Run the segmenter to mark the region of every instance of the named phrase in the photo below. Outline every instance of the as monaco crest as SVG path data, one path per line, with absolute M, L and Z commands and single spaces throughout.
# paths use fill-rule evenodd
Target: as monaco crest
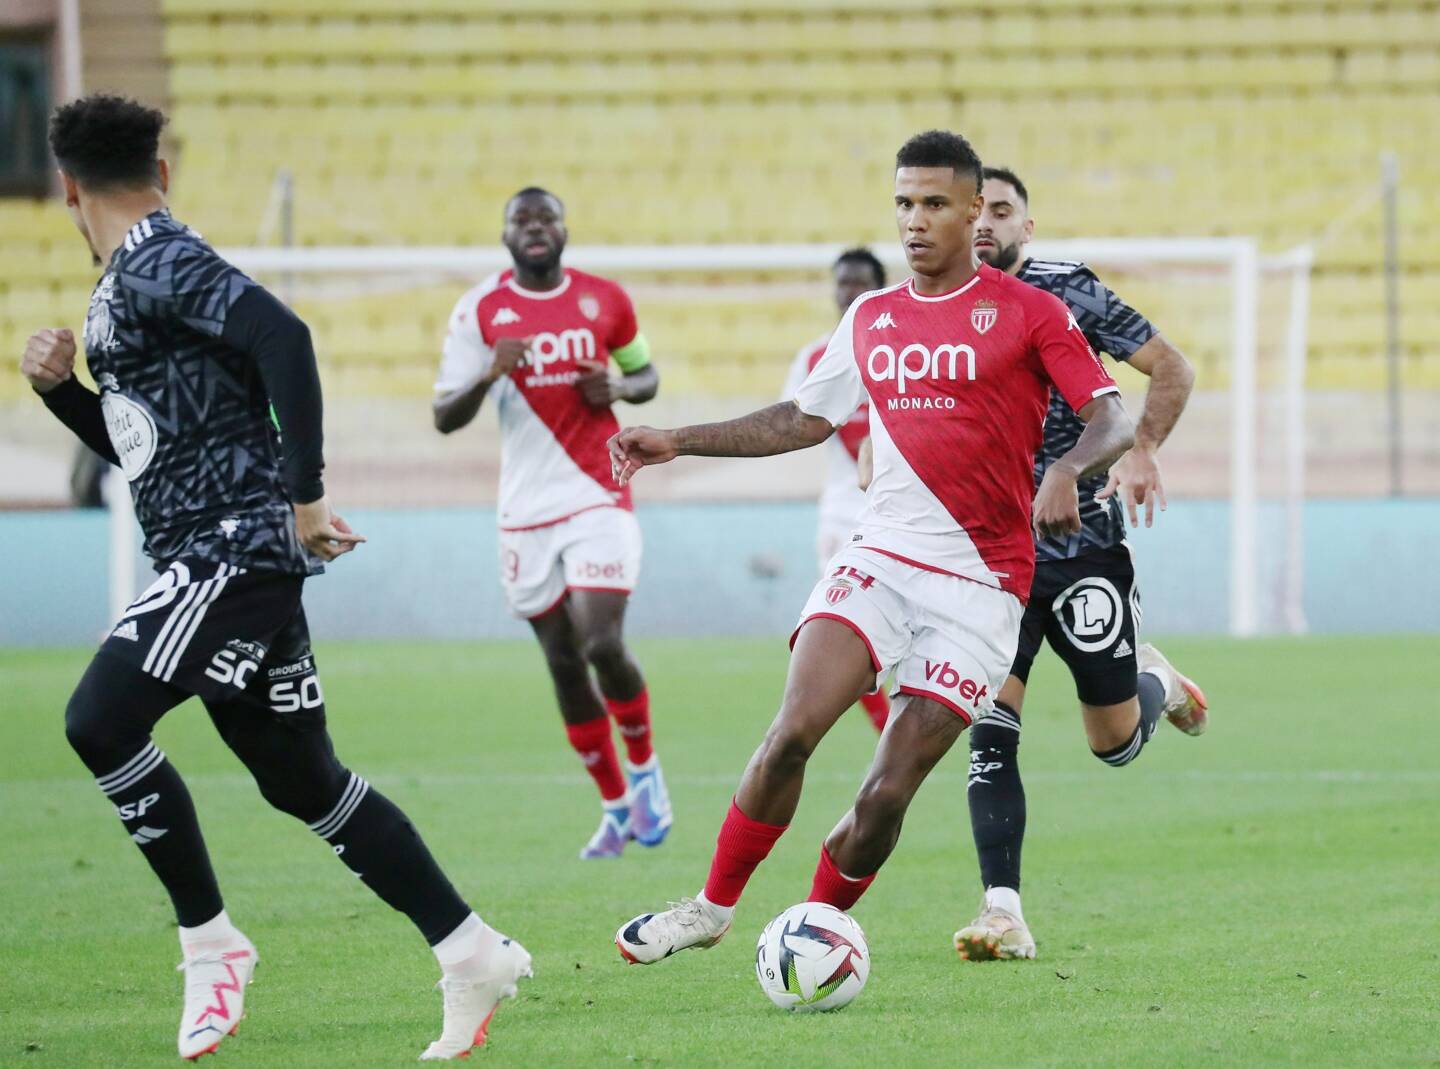
M 971 312 L 971 323 L 976 332 L 982 335 L 994 326 L 998 318 L 998 309 L 994 301 L 987 300 L 981 300 L 976 302 Z
M 827 590 L 825 595 L 827 603 L 833 606 L 838 604 L 849 596 L 853 589 L 852 585 L 843 579 L 832 584 Z
M 580 311 L 588 319 L 593 321 L 597 319 L 600 313 L 600 305 L 598 299 L 588 294 L 581 297 L 578 303 Z

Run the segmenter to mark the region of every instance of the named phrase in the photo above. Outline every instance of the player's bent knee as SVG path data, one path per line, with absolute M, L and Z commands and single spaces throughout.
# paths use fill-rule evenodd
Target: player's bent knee
M 70 746 L 87 765 L 112 765 L 127 759 L 146 744 L 149 735 L 143 733 L 131 734 L 118 729 L 115 716 L 109 715 L 106 705 L 81 687 L 70 697 L 65 710 L 65 734 Z
M 791 775 L 802 772 L 816 744 L 804 734 L 787 726 L 771 727 L 763 742 L 759 763 L 763 771 L 771 775 Z
M 878 833 L 894 828 L 905 813 L 910 800 L 910 792 L 901 785 L 883 777 L 864 783 L 854 805 L 856 829 L 863 838 L 870 839 L 876 837 Z
M 598 669 L 617 668 L 623 666 L 627 659 L 627 653 L 622 639 L 619 634 L 606 633 L 585 638 L 583 646 L 583 654 L 584 660 Z

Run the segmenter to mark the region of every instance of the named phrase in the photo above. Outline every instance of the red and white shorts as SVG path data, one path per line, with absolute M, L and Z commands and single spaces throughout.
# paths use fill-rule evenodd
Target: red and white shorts
M 632 593 L 639 576 L 642 551 L 641 531 L 635 516 L 628 510 L 609 506 L 586 510 L 555 524 L 523 530 L 500 530 L 499 539 L 501 581 L 509 608 L 517 617 L 530 618 L 543 615 L 559 604 L 570 590 L 593 590 Z
M 1014 660 L 1023 608 L 1020 600 L 1007 592 L 957 576 L 914 567 L 873 551 L 851 546 L 834 555 L 807 602 L 790 643 L 805 624 L 814 619 L 834 619 L 853 629 L 866 643 L 879 679 L 893 667 L 892 695 L 911 694 L 935 699 L 969 722 L 989 712 Z

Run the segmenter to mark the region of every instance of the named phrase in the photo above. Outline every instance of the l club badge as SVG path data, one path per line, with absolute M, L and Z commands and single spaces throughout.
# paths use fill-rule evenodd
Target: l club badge
M 983 299 L 976 302 L 971 311 L 971 323 L 976 332 L 982 335 L 994 326 L 998 318 L 998 309 L 995 302 L 987 299 Z
M 838 604 L 847 598 L 853 590 L 852 584 L 844 580 L 838 580 L 830 585 L 825 594 L 827 603 L 833 606 Z

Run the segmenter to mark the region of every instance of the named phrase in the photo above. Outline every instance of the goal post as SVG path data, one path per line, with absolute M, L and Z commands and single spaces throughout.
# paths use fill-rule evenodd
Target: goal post
M 1303 550 L 1305 474 L 1305 376 L 1311 251 L 1303 246 L 1280 255 L 1263 255 L 1252 237 L 1036 240 L 1028 251 L 1038 258 L 1083 261 L 1166 331 L 1181 334 L 1203 320 L 1221 388 L 1207 392 L 1210 422 L 1203 436 L 1210 481 L 1200 495 L 1228 502 L 1224 629 L 1234 636 L 1303 631 Z M 222 255 L 290 299 L 307 318 L 328 300 L 339 301 L 365 290 L 391 295 L 410 289 L 452 302 L 468 285 L 511 264 L 502 247 L 341 246 L 295 247 L 221 248 Z M 650 287 L 645 316 L 670 293 L 731 292 L 733 302 L 766 301 L 814 306 L 824 289 L 819 280 L 845 245 L 803 244 L 571 246 L 565 255 L 568 264 Z M 133 519 L 121 512 L 112 521 L 111 606 L 128 604 L 135 590 Z M 897 276 L 904 272 L 903 249 L 891 241 L 872 249 Z M 1278 499 L 1281 530 L 1262 516 L 1262 465 L 1270 501 Z M 792 352 L 805 337 L 767 338 L 777 352 Z M 1276 419 L 1282 432 L 1266 436 L 1262 463 L 1259 427 Z M 773 395 L 780 386 L 766 381 L 757 384 L 756 395 Z M 381 361 L 388 339 L 378 335 L 374 343 Z M 1262 557 L 1280 562 L 1262 577 Z M 406 304 L 392 305 L 387 316 L 405 315 Z

